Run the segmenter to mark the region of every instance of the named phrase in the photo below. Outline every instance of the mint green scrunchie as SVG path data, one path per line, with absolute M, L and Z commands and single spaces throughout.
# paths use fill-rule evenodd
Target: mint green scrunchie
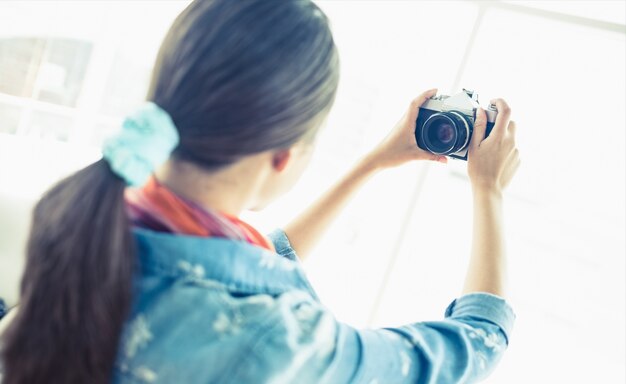
M 122 129 L 115 135 L 105 140 L 102 151 L 104 157 L 114 172 L 132 186 L 143 186 L 155 169 L 166 161 L 179 142 L 179 134 L 169 114 L 153 102 L 145 102 L 134 112 L 125 118 L 122 125 Z

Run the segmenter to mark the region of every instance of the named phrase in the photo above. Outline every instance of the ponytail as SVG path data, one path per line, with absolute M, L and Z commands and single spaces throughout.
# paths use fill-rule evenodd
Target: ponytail
M 2 356 L 5 369 L 4 384 L 75 383 L 109 383 L 123 324 L 130 308 L 134 257 L 134 245 L 125 208 L 123 195 L 126 182 L 113 173 L 106 160 L 100 160 L 58 183 L 42 197 L 34 209 L 31 231 L 27 247 L 27 263 L 21 286 L 21 303 L 17 316 L 5 333 L 2 340 Z

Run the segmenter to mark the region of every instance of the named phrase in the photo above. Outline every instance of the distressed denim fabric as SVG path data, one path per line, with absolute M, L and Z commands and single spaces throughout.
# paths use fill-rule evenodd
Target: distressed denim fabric
M 8 310 L 5 304 L 5 303 L 1 297 L 0 299 L 0 319 L 2 319 L 6 314 Z
M 243 242 L 220 238 L 206 238 L 159 233 L 143 229 L 134 229 L 138 247 L 139 270 L 135 279 L 134 307 L 123 332 L 113 378 L 115 383 L 398 383 L 473 383 L 485 377 L 495 366 L 506 348 L 515 316 L 505 300 L 491 294 L 475 293 L 462 296 L 448 305 L 443 320 L 415 323 L 395 328 L 373 329 L 356 329 L 339 321 L 320 303 L 283 231 L 279 229 L 270 234 L 277 253 Z M 409 297 L 399 299 L 411 304 Z

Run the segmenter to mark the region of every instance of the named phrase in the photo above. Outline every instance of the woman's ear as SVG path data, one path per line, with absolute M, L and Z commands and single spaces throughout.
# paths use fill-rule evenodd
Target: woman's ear
M 291 157 L 291 149 L 284 149 L 282 150 L 275 151 L 272 157 L 272 165 L 276 171 L 281 172 L 285 169 Z

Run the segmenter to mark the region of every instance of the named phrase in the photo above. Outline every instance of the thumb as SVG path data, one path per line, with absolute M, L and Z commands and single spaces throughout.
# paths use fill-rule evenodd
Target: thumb
M 479 107 L 476 111 L 476 119 L 475 119 L 473 132 L 470 145 L 473 148 L 477 148 L 480 144 L 485 138 L 486 126 L 487 120 L 485 111 Z
M 439 155 L 424 151 L 419 151 L 421 152 L 420 157 L 423 159 L 441 163 L 447 164 L 448 160 L 446 156 Z

